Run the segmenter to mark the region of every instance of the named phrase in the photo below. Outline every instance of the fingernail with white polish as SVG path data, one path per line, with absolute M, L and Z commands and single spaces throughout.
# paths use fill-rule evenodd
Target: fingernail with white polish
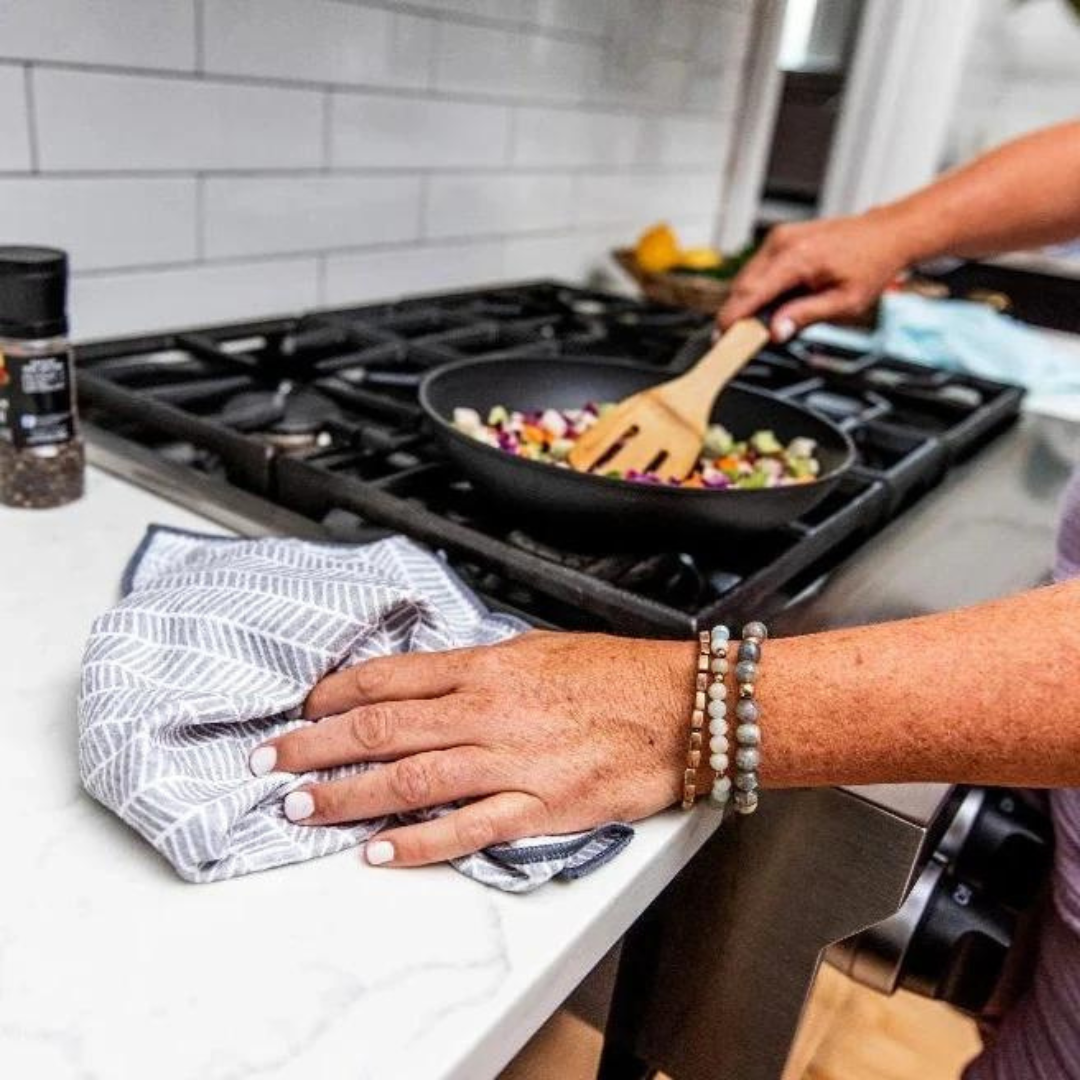
M 780 343 L 784 343 L 790 340 L 795 334 L 797 330 L 795 322 L 790 318 L 785 318 L 778 321 L 776 327 L 777 338 Z
M 276 749 L 272 746 L 259 746 L 249 755 L 249 767 L 254 776 L 263 776 L 272 771 L 275 767 L 277 756 Z
M 377 840 L 366 845 L 365 854 L 368 863 L 374 865 L 383 865 L 393 860 L 395 856 L 394 846 L 390 841 L 382 840 Z
M 313 814 L 315 807 L 314 800 L 310 792 L 299 790 L 288 793 L 284 800 L 284 814 L 290 821 L 297 822 L 302 821 Z

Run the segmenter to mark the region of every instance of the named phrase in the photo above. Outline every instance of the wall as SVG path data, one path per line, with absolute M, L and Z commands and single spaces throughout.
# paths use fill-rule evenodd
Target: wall
M 946 166 L 970 159 L 983 150 L 1022 133 L 1063 120 L 1080 117 L 1080 19 L 1066 0 L 980 0 L 980 18 L 963 71 L 959 101 L 954 114 L 943 162 Z
M 753 0 L 419 0 L 408 3 L 312 0 L 5 0 L 0 5 L 0 236 L 6 242 L 56 243 L 72 253 L 74 330 L 80 338 L 225 319 L 538 274 L 582 278 L 604 261 L 603 252 L 661 216 L 703 241 L 713 232 L 739 93 Z

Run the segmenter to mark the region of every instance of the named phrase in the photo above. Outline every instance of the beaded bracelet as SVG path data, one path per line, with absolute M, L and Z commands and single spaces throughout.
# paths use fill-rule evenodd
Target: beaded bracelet
M 695 696 L 690 725 L 689 742 L 683 780 L 682 810 L 689 810 L 694 806 L 697 790 L 697 774 L 701 757 L 702 730 L 704 726 L 705 709 L 707 697 L 706 693 L 710 658 L 710 637 L 707 631 L 699 633 L 699 651 L 695 684 Z
M 734 799 L 736 811 L 742 814 L 754 813 L 758 805 L 759 769 L 761 756 L 760 708 L 755 698 L 755 682 L 758 676 L 763 644 L 768 635 L 766 626 L 756 620 L 745 625 L 742 632 L 742 639 L 738 647 L 735 674 L 739 697 L 735 707 L 737 726 L 735 731 L 736 743 L 734 785 L 736 789 Z
M 707 710 L 709 716 L 710 746 L 710 766 L 716 774 L 710 794 L 710 805 L 722 813 L 726 806 L 730 795 L 732 782 L 727 773 L 729 766 L 729 744 L 725 677 L 728 671 L 727 651 L 731 633 L 725 625 L 715 626 L 709 635 L 711 654 L 710 669 L 713 674 L 713 679 L 708 691 L 709 700 Z

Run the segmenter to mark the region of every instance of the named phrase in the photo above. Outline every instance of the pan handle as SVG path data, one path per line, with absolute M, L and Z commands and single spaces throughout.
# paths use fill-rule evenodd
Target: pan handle
M 797 286 L 779 294 L 760 308 L 756 314 L 756 318 L 768 327 L 772 321 L 779 309 L 790 302 L 810 296 L 812 291 L 802 286 Z

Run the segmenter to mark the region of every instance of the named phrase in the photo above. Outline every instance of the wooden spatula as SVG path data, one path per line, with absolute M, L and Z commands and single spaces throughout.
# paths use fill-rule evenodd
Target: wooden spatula
M 712 408 L 721 391 L 770 339 L 769 321 L 779 302 L 772 303 L 768 309 L 734 323 L 693 368 L 671 380 L 638 393 L 617 404 L 577 439 L 569 454 L 569 462 L 578 471 L 653 471 L 666 478 L 682 478 L 691 472 L 699 458 Z M 791 298 L 786 293 L 781 303 Z

